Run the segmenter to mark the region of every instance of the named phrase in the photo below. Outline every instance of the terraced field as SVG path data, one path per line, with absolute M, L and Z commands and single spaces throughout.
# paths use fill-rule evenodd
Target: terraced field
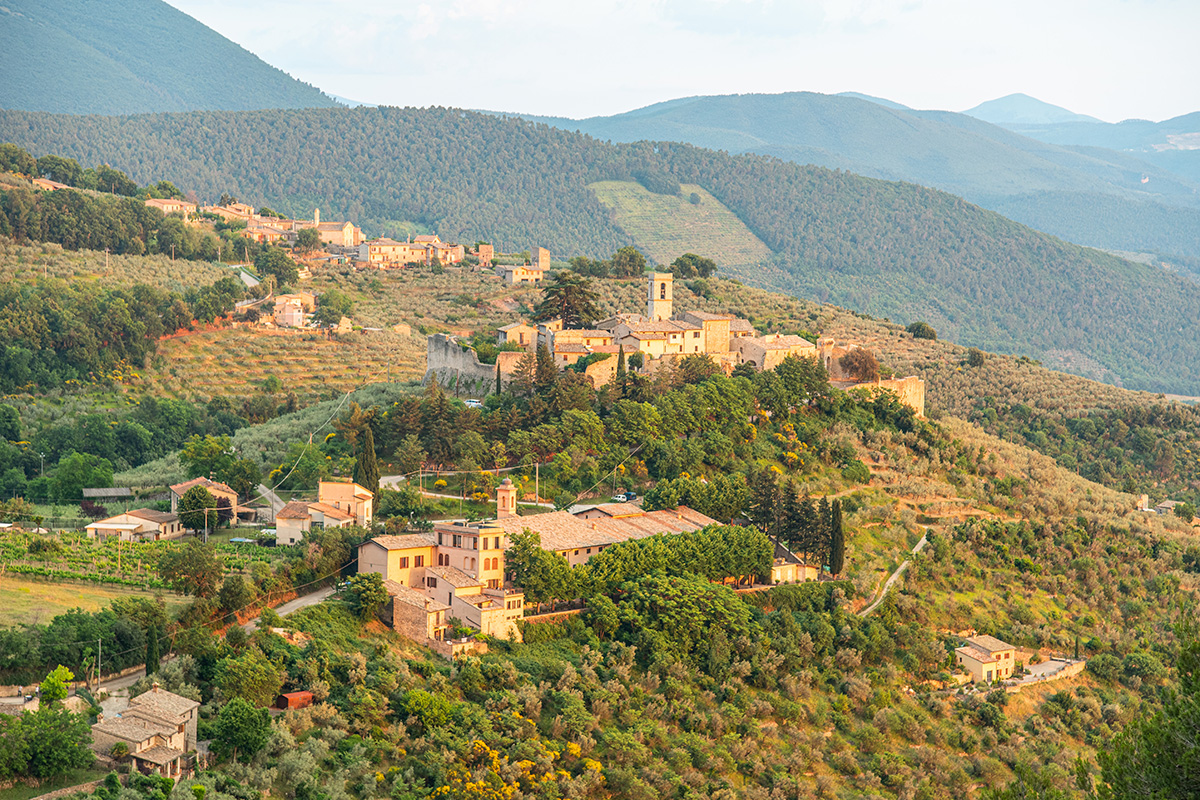
M 219 395 L 245 396 L 255 392 L 269 375 L 276 375 L 287 390 L 301 397 L 328 394 L 330 390 L 343 391 L 371 380 L 385 381 L 389 375 L 396 381 L 422 378 L 425 367 L 425 346 L 423 337 L 399 334 L 389 330 L 350 333 L 330 338 L 320 332 L 270 329 L 254 327 L 235 327 L 189 334 L 161 341 L 151 368 L 132 384 L 135 390 L 145 390 L 160 396 L 208 398 Z
M 614 211 L 617 223 L 632 236 L 638 248 L 661 264 L 667 264 L 683 253 L 692 252 L 712 258 L 722 267 L 747 267 L 771 258 L 772 252 L 741 220 L 714 197 L 698 185 L 684 184 L 680 196 L 653 194 L 636 182 L 604 181 L 588 185 L 600 201 Z M 692 204 L 688 198 L 694 193 L 700 197 L 699 204 Z
M 57 244 L 18 245 L 8 238 L 0 238 L 0 282 L 31 282 L 41 278 L 54 277 L 75 282 L 93 282 L 104 287 L 125 286 L 141 283 L 179 292 L 191 287 L 210 284 L 220 278 L 234 274 L 226 268 L 206 262 L 171 259 L 167 256 L 126 256 L 111 254 L 106 258 L 104 252 L 64 250 Z

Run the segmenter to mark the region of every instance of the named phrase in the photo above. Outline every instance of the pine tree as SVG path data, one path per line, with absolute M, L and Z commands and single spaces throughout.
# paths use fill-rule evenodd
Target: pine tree
M 380 475 L 371 426 L 368 422 L 363 427 L 359 439 L 359 445 L 354 474 L 354 482 L 370 491 L 374 494 L 378 494 Z
M 780 491 L 774 474 L 768 469 L 764 469 L 751 477 L 751 502 L 747 510 L 750 521 L 764 533 L 772 536 L 776 527 L 776 509 L 779 505 Z
M 145 666 L 147 675 L 150 675 L 158 671 L 161 657 L 159 642 L 159 632 L 156 626 L 151 626 L 147 632 Z
M 830 571 L 833 575 L 839 575 L 844 567 L 845 553 L 844 526 L 841 500 L 833 500 L 831 511 L 829 563 Z

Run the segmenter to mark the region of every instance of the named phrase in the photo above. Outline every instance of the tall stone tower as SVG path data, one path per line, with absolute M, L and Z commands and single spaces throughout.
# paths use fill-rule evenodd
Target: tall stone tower
M 497 519 L 515 516 L 517 513 L 517 489 L 510 478 L 505 478 L 497 488 L 496 492 L 497 500 Z
M 673 275 L 669 273 L 655 273 L 650 274 L 648 286 L 647 318 L 651 321 L 662 321 L 671 319 L 673 311 Z
M 314 226 L 318 226 L 320 223 L 320 213 L 319 208 L 314 208 L 314 216 L 313 220 Z

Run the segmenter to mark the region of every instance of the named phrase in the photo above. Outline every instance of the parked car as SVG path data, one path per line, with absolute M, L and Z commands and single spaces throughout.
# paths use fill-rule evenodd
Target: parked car
M 473 408 L 478 409 L 483 408 L 483 404 L 481 401 L 474 399 L 468 399 L 464 401 L 466 406 L 469 408 Z

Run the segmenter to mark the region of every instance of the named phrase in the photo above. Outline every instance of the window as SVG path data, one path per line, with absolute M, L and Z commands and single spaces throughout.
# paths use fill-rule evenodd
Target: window
M 660 284 L 660 299 L 666 299 L 667 286 L 665 282 Z
M 497 536 L 494 539 L 494 545 L 495 549 L 501 549 L 501 537 Z
M 432 588 L 437 588 L 437 578 L 430 576 L 426 576 L 426 583 L 427 587 Z
M 424 567 L 424 555 L 419 555 L 414 557 L 414 567 Z
M 471 545 L 471 549 L 476 550 L 478 549 L 479 540 L 475 537 L 471 537 L 470 540 Z
M 439 532 L 438 535 L 437 540 L 439 545 L 443 545 L 444 543 L 443 538 L 443 534 Z
M 452 546 L 456 548 L 462 548 L 462 536 L 457 534 L 452 535 Z
M 474 570 L 476 567 L 476 559 L 471 557 L 470 562 L 470 569 Z
M 590 555 L 592 552 L 592 548 L 587 548 L 586 550 L 586 554 Z
M 577 556 L 579 555 L 579 551 L 577 548 L 574 552 L 574 555 Z
M 400 557 L 398 560 L 398 569 L 407 569 L 409 566 L 409 557 Z
M 700 331 L 694 331 L 692 335 L 694 339 L 695 338 L 700 338 Z

